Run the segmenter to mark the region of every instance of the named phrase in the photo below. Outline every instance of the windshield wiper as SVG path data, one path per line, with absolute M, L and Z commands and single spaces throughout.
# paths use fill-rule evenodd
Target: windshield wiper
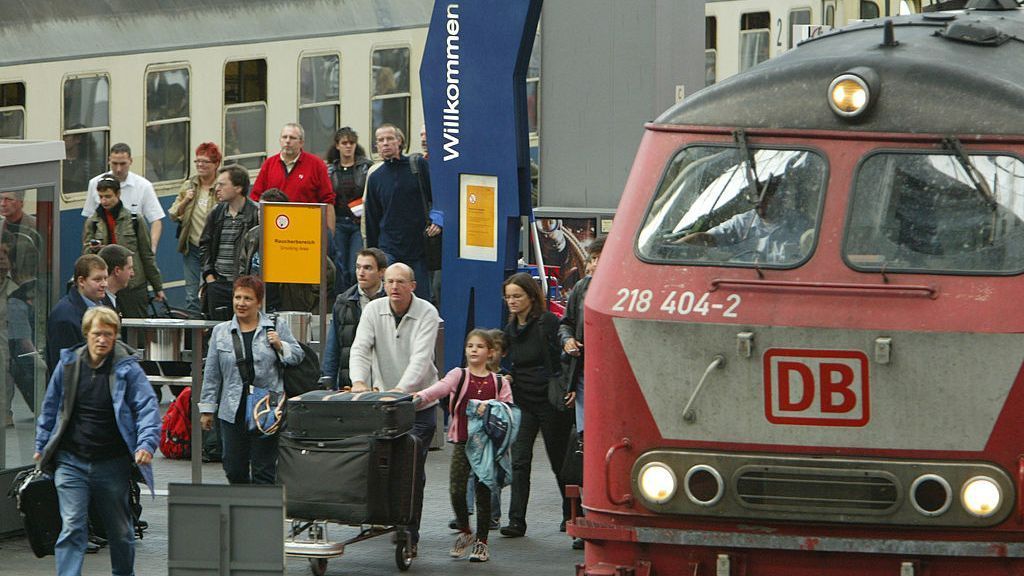
M 742 128 L 733 132 L 734 140 L 746 162 L 746 175 L 749 200 L 759 206 L 762 202 L 763 196 L 765 190 L 759 190 L 757 186 L 759 179 L 756 172 L 755 159 L 748 146 L 745 132 Z M 765 189 L 768 189 L 766 184 Z
M 964 150 L 960 141 L 954 136 L 950 136 L 943 139 L 943 145 L 945 149 L 953 151 L 962 167 L 965 171 L 973 186 L 989 207 L 994 211 L 998 208 L 998 203 L 995 198 L 988 183 L 969 157 Z

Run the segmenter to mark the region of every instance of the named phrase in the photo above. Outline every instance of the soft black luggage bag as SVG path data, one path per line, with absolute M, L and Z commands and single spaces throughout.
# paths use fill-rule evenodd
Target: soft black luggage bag
M 324 439 L 336 439 L 364 435 L 370 435 L 382 438 L 396 437 L 411 431 L 415 414 L 411 395 L 389 392 L 364 392 L 358 393 L 315 390 L 288 399 L 284 429 L 295 438 Z
M 17 507 L 23 518 L 24 527 L 33 553 L 39 558 L 54 554 L 55 544 L 62 528 L 62 522 L 59 511 L 59 502 L 53 478 L 48 474 L 36 469 L 21 471 L 15 478 L 11 486 L 10 495 L 16 499 Z
M 326 520 L 347 524 L 403 525 L 408 523 L 412 513 L 412 498 L 417 455 L 416 446 L 418 440 L 410 434 L 393 439 L 364 436 L 331 440 L 312 440 L 297 438 L 288 433 L 282 433 L 279 440 L 278 482 L 286 487 L 286 515 L 291 519 Z

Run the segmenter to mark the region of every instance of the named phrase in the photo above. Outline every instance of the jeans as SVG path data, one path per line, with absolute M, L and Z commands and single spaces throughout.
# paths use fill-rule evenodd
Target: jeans
M 363 246 L 363 241 L 359 222 L 348 217 L 337 218 L 333 241 L 333 257 L 337 269 L 335 291 L 340 294 L 356 283 L 354 267 L 357 255 Z
M 564 495 L 564 485 L 560 472 L 563 464 L 572 426 L 571 417 L 568 412 L 558 411 L 544 400 L 538 403 L 526 402 L 517 403 L 521 410 L 521 421 L 519 431 L 512 447 L 512 457 L 513 478 L 508 516 L 510 525 L 526 526 L 526 514 L 529 498 L 533 448 L 538 432 L 542 434 L 546 451 L 562 500 L 563 520 L 570 517 L 570 502 Z
M 187 243 L 187 253 L 182 255 L 184 266 L 185 294 L 185 309 L 192 317 L 200 318 L 201 310 L 198 292 L 201 281 L 201 272 L 200 251 L 199 247 L 191 243 Z
M 584 431 L 584 381 L 582 377 L 580 377 L 576 387 L 576 394 L 574 402 L 575 410 L 575 419 L 576 429 L 581 435 Z
M 414 496 L 413 514 L 409 526 L 409 530 L 412 544 L 417 544 L 419 540 L 419 531 L 423 502 L 423 497 L 426 480 L 425 473 L 425 461 L 436 427 L 436 406 L 416 412 L 411 434 L 419 439 L 420 443 L 417 456 L 416 481 Z
M 109 544 L 112 572 L 113 576 L 134 576 L 134 535 L 129 504 L 129 489 L 131 459 L 127 456 L 92 462 L 66 451 L 59 451 L 56 455 L 56 470 L 54 478 L 58 496 L 60 513 L 63 525 L 55 547 L 57 576 L 80 576 L 88 540 L 89 502 L 93 500 L 100 517 L 94 519 L 103 523 Z
M 248 432 L 245 420 L 236 416 L 236 423 L 231 423 L 224 420 L 219 421 L 222 446 L 222 466 L 230 484 L 274 484 L 276 480 L 276 471 L 278 451 L 278 438 L 276 434 L 269 437 Z M 244 415 L 244 409 L 239 411 Z

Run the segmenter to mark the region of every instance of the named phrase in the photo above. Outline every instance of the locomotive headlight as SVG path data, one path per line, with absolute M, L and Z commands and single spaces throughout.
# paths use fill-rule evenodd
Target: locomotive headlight
M 878 75 L 869 67 L 856 67 L 845 72 L 834 78 L 828 88 L 828 102 L 833 112 L 844 119 L 852 120 L 867 111 L 878 98 L 880 83 Z
M 658 462 L 649 462 L 642 467 L 638 476 L 638 484 L 643 497 L 653 503 L 662 504 L 670 500 L 675 494 L 677 487 L 677 480 L 673 471 L 665 464 Z
M 870 99 L 870 91 L 866 82 L 859 77 L 851 74 L 845 74 L 833 79 L 829 89 L 829 102 L 834 112 L 839 115 L 845 117 L 857 116 L 865 110 Z
M 964 484 L 961 493 L 961 501 L 964 507 L 970 514 L 982 518 L 990 516 L 997 512 L 1001 504 L 1002 496 L 1000 487 L 993 479 L 983 476 L 978 476 L 970 479 Z

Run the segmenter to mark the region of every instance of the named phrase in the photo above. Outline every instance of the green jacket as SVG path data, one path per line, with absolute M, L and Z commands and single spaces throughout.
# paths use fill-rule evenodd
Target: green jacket
M 115 223 L 116 243 L 123 246 L 132 252 L 135 266 L 135 274 L 129 283 L 129 288 L 135 288 L 149 284 L 155 293 L 163 290 L 162 279 L 153 254 L 148 226 L 143 217 L 135 217 L 119 203 L 112 211 L 115 215 Z M 89 240 L 96 239 L 104 245 L 112 243 L 105 215 L 106 211 L 102 206 L 98 206 L 95 213 L 86 220 L 83 230 L 82 241 L 84 254 L 93 252 L 89 245 Z

